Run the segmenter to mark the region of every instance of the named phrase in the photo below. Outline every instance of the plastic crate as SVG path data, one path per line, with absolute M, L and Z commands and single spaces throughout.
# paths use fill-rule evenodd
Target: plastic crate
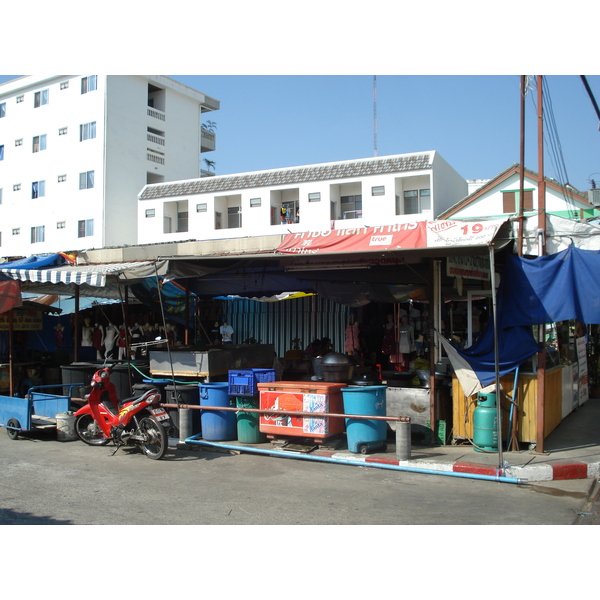
M 254 369 L 238 370 L 230 370 L 228 376 L 228 395 L 233 396 L 254 396 L 258 395 L 257 383 L 267 383 L 275 381 L 275 369 Z

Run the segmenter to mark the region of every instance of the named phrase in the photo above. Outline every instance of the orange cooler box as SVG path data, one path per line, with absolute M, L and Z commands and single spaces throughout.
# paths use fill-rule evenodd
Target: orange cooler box
M 343 402 L 341 389 L 347 387 L 347 383 L 280 381 L 257 384 L 260 398 L 260 409 L 285 410 L 306 412 L 343 414 Z M 293 436 L 322 439 L 344 432 L 345 425 L 344 418 L 327 418 L 296 417 L 289 415 L 270 415 L 261 413 L 259 421 L 259 431 L 270 437 L 281 436 Z

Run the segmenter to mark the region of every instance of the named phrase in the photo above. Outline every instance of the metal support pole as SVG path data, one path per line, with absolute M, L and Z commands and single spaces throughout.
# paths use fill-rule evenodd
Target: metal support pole
M 398 422 L 396 426 L 396 458 L 399 460 L 410 460 L 411 456 L 411 422 Z

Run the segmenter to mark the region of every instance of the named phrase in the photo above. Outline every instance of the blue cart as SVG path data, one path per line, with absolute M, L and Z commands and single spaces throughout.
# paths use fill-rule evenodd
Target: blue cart
M 37 426 L 48 425 L 56 425 L 56 415 L 69 411 L 71 399 L 72 389 L 85 384 L 54 384 L 56 385 L 37 386 L 30 388 L 25 398 L 6 396 L 0 396 L 0 426 L 6 427 L 9 438 L 15 440 L 23 432 L 30 431 Z M 68 388 L 68 395 L 58 395 L 38 391 L 42 389 L 58 388 Z

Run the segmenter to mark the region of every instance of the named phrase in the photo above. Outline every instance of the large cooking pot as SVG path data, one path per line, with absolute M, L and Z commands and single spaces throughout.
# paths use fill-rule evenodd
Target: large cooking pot
M 349 380 L 351 376 L 352 364 L 349 356 L 339 353 L 329 353 L 324 355 L 321 362 L 321 368 L 323 375 L 323 380 L 331 382 L 343 383 Z

